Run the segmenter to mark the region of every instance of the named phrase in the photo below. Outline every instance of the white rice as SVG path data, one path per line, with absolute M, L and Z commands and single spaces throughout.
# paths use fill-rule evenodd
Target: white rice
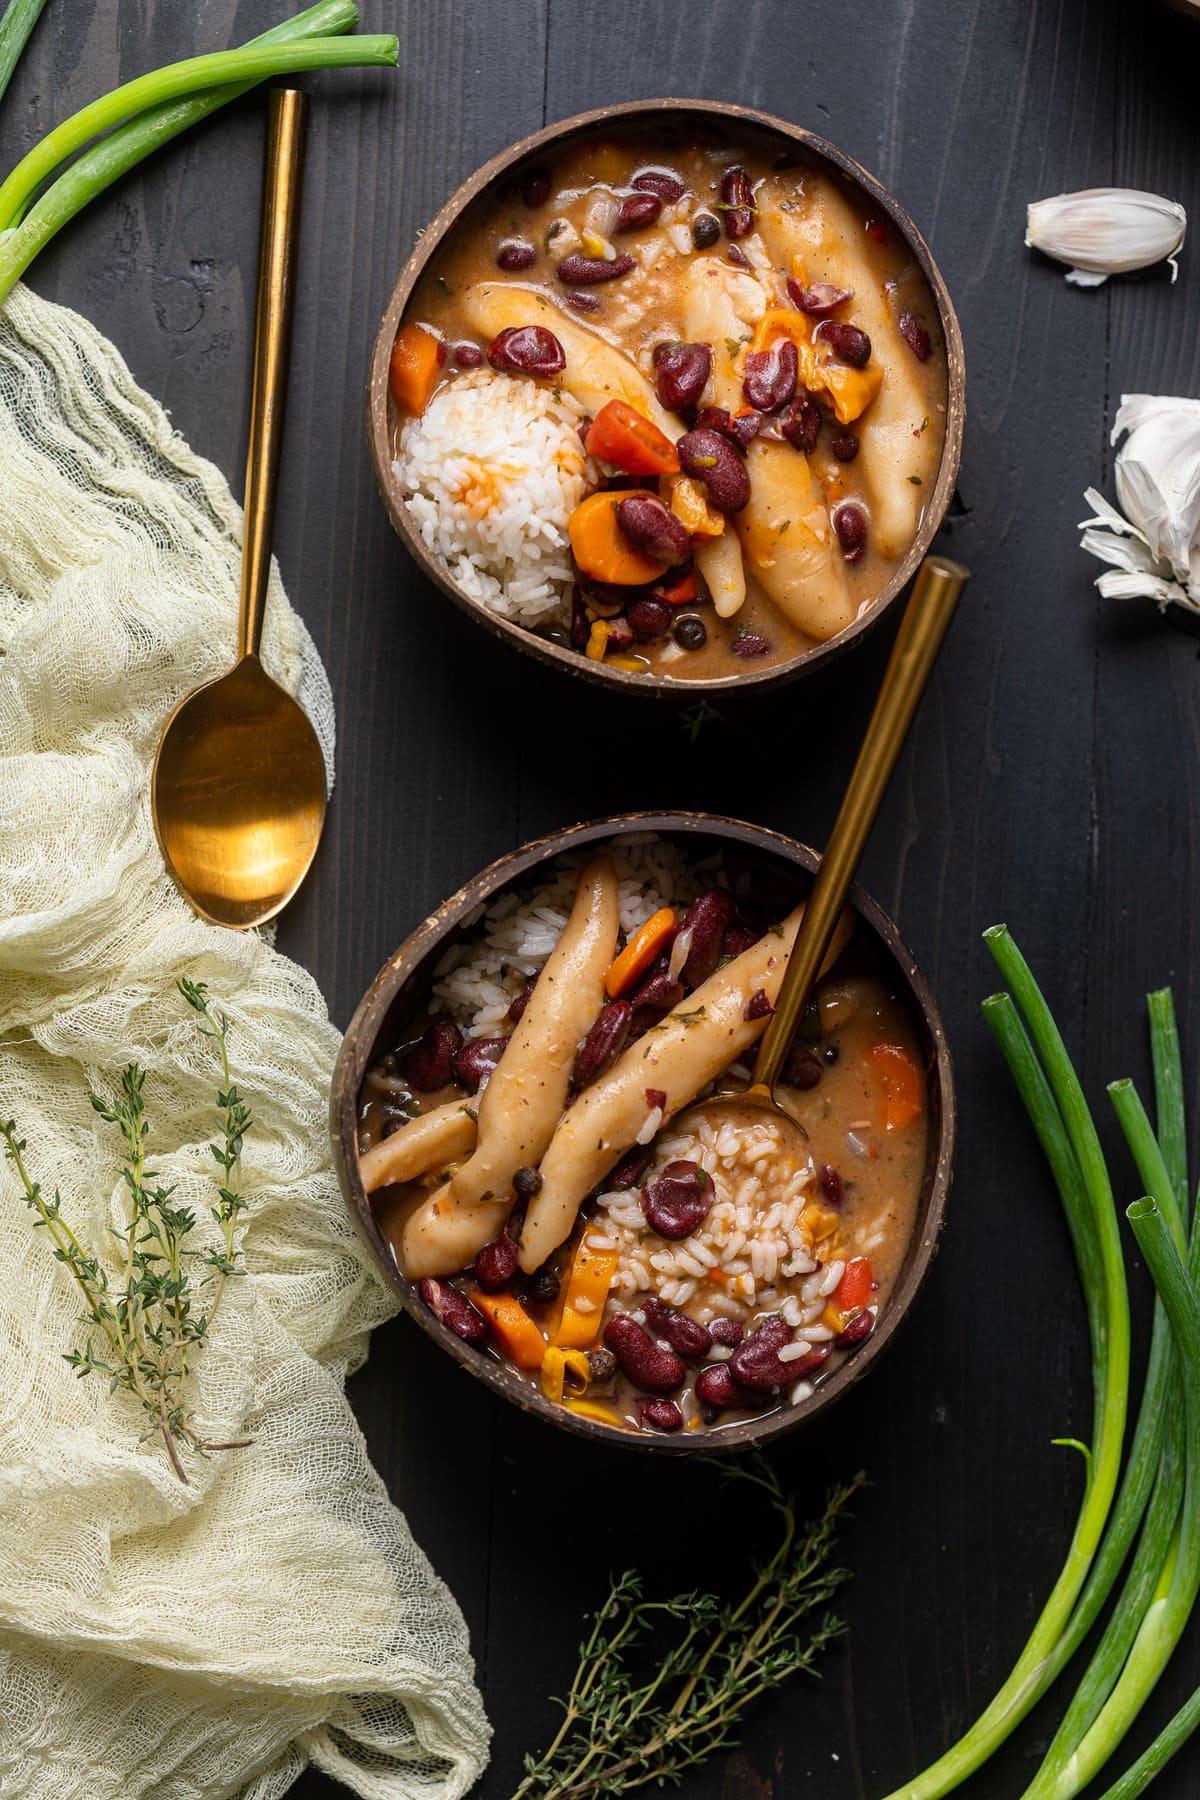
M 404 426 L 394 469 L 408 510 L 424 544 L 439 558 L 462 589 L 500 615 L 533 627 L 565 612 L 573 577 L 567 534 L 568 515 L 596 482 L 577 431 L 585 410 L 568 393 L 531 380 L 483 369 L 458 374 L 435 394 L 422 416 Z

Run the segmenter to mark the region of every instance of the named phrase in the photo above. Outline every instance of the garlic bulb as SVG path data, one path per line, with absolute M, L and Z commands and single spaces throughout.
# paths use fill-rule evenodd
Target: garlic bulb
M 1111 274 L 1139 269 L 1169 258 L 1175 279 L 1177 272 L 1176 255 L 1184 241 L 1187 214 L 1180 204 L 1150 192 L 1118 188 L 1095 188 L 1051 197 L 1028 205 L 1025 243 L 1059 261 L 1071 264 L 1066 280 L 1080 286 L 1098 286 Z
M 1096 585 L 1105 597 L 1149 596 L 1163 609 L 1172 603 L 1200 614 L 1200 399 L 1125 394 L 1117 414 L 1111 442 L 1128 435 L 1114 466 L 1120 512 L 1092 488 L 1085 495 L 1097 515 L 1080 523 L 1082 547 L 1117 570 L 1097 576 Z

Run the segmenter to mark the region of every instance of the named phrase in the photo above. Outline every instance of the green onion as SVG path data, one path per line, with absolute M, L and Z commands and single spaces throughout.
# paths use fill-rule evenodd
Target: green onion
M 44 191 L 18 225 L 0 233 L 0 303 L 47 242 L 97 195 L 159 147 L 247 91 L 265 77 L 260 73 L 179 99 L 160 101 L 113 131 L 100 142 L 87 149 Z M 295 50 L 317 38 L 328 39 L 355 26 L 358 15 L 353 0 L 324 0 L 315 6 L 261 35 L 239 51 L 222 53 L 235 59 L 266 46 L 294 46 L 285 66 L 296 69 Z M 392 37 L 361 37 L 346 45 L 326 43 L 325 49 L 349 54 L 351 63 L 395 64 L 399 48 Z M 5 184 L 19 213 L 28 203 L 37 180 L 22 179 L 18 195 L 16 178 L 21 167 L 30 172 L 27 157 Z
M 1060 1188 L 1084 1282 L 1092 1335 L 1095 1418 L 1084 1496 L 1063 1569 L 1012 1672 L 989 1706 L 958 1742 L 926 1770 L 887 1800 L 938 1800 L 980 1766 L 1008 1736 L 1041 1695 L 1056 1671 L 1051 1660 L 1086 1580 L 1102 1538 L 1117 1485 L 1125 1425 L 1130 1345 L 1128 1295 L 1111 1187 L 1095 1127 L 1069 1056 L 1035 980 L 1004 926 L 983 934 L 1028 1024 L 1032 1046 L 1026 1045 L 1014 1009 L 999 996 L 985 1004 L 985 1013 L 1014 1071 L 1044 1145 Z
M 45 0 L 12 0 L 0 23 L 0 101 L 2 101 L 18 61 L 47 1 Z
M 1145 1198 L 1132 1204 L 1127 1213 L 1168 1315 L 1178 1350 L 1184 1390 L 1187 1455 L 1186 1489 L 1181 1520 L 1165 1560 L 1158 1591 L 1133 1644 L 1119 1682 L 1064 1773 L 1058 1792 L 1073 1795 L 1103 1766 L 1121 1741 L 1160 1677 L 1191 1614 L 1200 1582 L 1200 1302 L 1165 1219 L 1153 1199 Z M 1132 1769 L 1109 1790 L 1104 1800 L 1127 1800 L 1142 1789 L 1193 1727 L 1200 1710 L 1195 1695 Z

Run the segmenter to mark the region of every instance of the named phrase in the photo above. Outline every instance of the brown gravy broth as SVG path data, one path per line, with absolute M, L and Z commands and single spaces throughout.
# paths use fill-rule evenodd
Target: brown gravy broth
M 577 588 L 574 609 L 541 625 L 539 633 L 600 660 L 682 681 L 719 678 L 787 661 L 847 628 L 880 595 L 915 536 L 940 463 L 946 419 L 946 364 L 936 305 L 909 248 L 861 191 L 750 132 L 741 143 L 696 143 L 633 132 L 578 141 L 542 170 L 526 170 L 502 193 L 490 192 L 469 208 L 422 275 L 404 315 L 438 335 L 447 351 L 433 390 L 459 378 L 458 346 L 472 363 L 489 348 L 478 299 L 481 290 L 510 289 L 490 310 L 490 319 L 595 335 L 631 359 L 626 395 L 642 386 L 660 421 L 690 430 L 703 406 L 750 413 L 742 388 L 746 353 L 759 329 L 768 345 L 789 325 L 801 338 L 799 400 L 808 390 L 820 409 L 820 432 L 808 455 L 779 435 L 790 407 L 764 414 L 745 458 L 753 495 L 748 509 L 724 523 L 729 542 L 740 541 L 746 601 L 729 617 L 718 616 L 709 589 L 706 539 L 693 532 L 693 553 L 659 584 L 669 586 L 695 567 L 697 597 L 674 606 L 662 635 L 629 639 L 621 613 L 606 647 L 591 630 L 621 602 L 654 595 L 653 585 L 617 591 L 600 584 Z M 699 401 L 664 418 L 654 396 L 655 346 L 680 340 L 712 344 L 713 366 Z M 870 363 L 861 371 L 840 363 L 826 340 L 804 346 L 823 318 L 801 313 L 787 284 L 854 289 L 823 323 L 861 326 L 871 339 Z M 617 231 L 611 222 L 640 175 L 675 175 L 687 191 L 645 227 Z M 635 261 L 618 279 L 566 286 L 557 273 L 560 262 L 599 248 Z M 735 166 L 745 170 L 754 194 L 753 230 L 731 239 L 721 183 Z M 848 504 L 866 521 L 866 542 L 858 553 L 839 542 L 838 509 Z M 592 482 L 620 489 L 657 483 L 592 463 Z M 498 260 L 515 244 L 533 255 L 529 266 L 505 273 Z M 705 630 L 700 647 L 683 647 L 677 627 L 688 616 Z M 576 397 L 593 413 L 611 385 L 582 388 Z M 575 345 L 568 339 L 565 370 L 554 381 L 571 393 Z M 392 405 L 395 441 L 407 417 Z M 878 393 L 861 404 L 878 376 Z
M 822 1297 L 816 1329 L 826 1335 L 815 1347 L 828 1358 L 815 1369 L 798 1362 L 796 1380 L 754 1405 L 709 1406 L 694 1385 L 699 1371 L 730 1357 L 730 1348 L 715 1344 L 688 1362 L 685 1384 L 671 1394 L 686 1430 L 715 1429 L 764 1412 L 801 1403 L 870 1335 L 904 1265 L 923 1183 L 929 1144 L 928 1100 L 924 1061 L 908 1008 L 866 947 L 854 940 L 833 972 L 820 985 L 789 1069 L 799 1084 L 780 1089 L 780 1096 L 807 1130 L 813 1171 L 804 1193 L 805 1232 L 819 1234 L 815 1270 L 866 1257 L 874 1281 L 849 1344 L 830 1337 L 831 1297 Z M 619 1195 L 592 1196 L 570 1237 L 535 1276 L 515 1280 L 521 1306 L 550 1343 L 560 1336 L 565 1302 L 582 1244 L 621 1242 L 620 1275 L 643 1248 L 644 1266 L 687 1247 L 658 1238 L 647 1226 L 636 1186 Z M 633 1432 L 659 1428 L 644 1410 L 654 1396 L 630 1381 L 601 1345 L 605 1325 L 615 1314 L 630 1313 L 650 1329 L 643 1288 L 622 1289 L 617 1276 L 574 1346 L 589 1364 L 585 1389 L 568 1367 L 562 1398 L 568 1409 Z M 716 1236 L 720 1278 L 692 1282 L 686 1295 L 663 1283 L 658 1290 L 674 1310 L 710 1331 L 715 1321 L 735 1322 L 747 1333 L 791 1303 L 795 1317 L 815 1260 L 795 1273 L 758 1281 L 744 1297 L 723 1268 L 732 1262 Z M 475 1095 L 459 1083 L 418 1095 L 403 1076 L 404 1049 L 385 1055 L 365 1078 L 360 1101 L 359 1152 L 366 1151 L 405 1121 L 456 1099 L 469 1107 Z M 395 1250 L 418 1186 L 381 1188 L 371 1197 L 382 1234 Z M 667 1123 L 643 1182 L 680 1153 Z M 540 1369 L 516 1369 L 519 1379 L 546 1392 Z M 461 1294 L 478 1297 L 468 1271 L 450 1279 Z M 635 1225 L 623 1235 L 610 1222 L 631 1209 Z M 883 1047 L 905 1075 L 898 1090 Z M 491 1342 L 485 1351 L 512 1369 L 511 1360 Z M 427 1025 L 423 1017 L 413 1027 L 409 1042 Z

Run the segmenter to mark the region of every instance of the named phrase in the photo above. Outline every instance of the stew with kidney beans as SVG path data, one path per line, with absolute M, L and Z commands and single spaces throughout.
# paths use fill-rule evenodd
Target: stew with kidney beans
M 796 1167 L 762 1118 L 743 1127 L 671 1122 L 722 1061 L 707 1039 L 741 1016 L 736 1052 L 745 1073 L 787 960 L 780 941 L 799 916 L 761 932 L 726 887 L 704 888 L 687 907 L 661 907 L 635 929 L 619 932 L 602 918 L 611 871 L 600 857 L 580 875 L 573 909 L 553 953 L 571 968 L 571 992 L 553 989 L 562 969 L 551 959 L 519 988 L 493 1036 L 467 1036 L 477 1019 L 434 1003 L 367 1074 L 360 1097 L 359 1168 L 398 1266 L 442 1325 L 571 1412 L 633 1432 L 701 1431 L 805 1401 L 871 1334 L 904 1262 L 924 1177 L 929 1136 L 927 1082 L 910 1014 L 868 948 L 844 923 L 837 959 L 823 977 L 786 1062 L 780 1094 L 808 1132 L 810 1158 Z M 554 1034 L 573 1006 L 570 1041 L 559 1047 L 566 1105 L 553 1093 L 536 1151 L 495 1188 L 476 1182 L 460 1236 L 447 1195 L 483 1152 L 488 1084 L 496 1078 L 528 1083 L 540 1070 L 553 1086 Z M 579 1118 L 586 1151 L 598 1130 L 610 1149 L 599 1178 L 562 1225 L 544 1214 Z M 635 1099 L 621 1137 L 615 1109 L 632 1079 Z
M 683 143 L 635 131 L 578 140 L 545 166 L 524 168 L 501 196 L 490 190 L 462 216 L 417 283 L 395 342 L 391 386 L 397 457 L 404 426 L 462 374 L 531 379 L 579 403 L 589 490 L 564 520 L 574 586 L 537 630 L 597 663 L 679 680 L 728 676 L 784 662 L 844 631 L 882 592 L 916 535 L 937 475 L 945 433 L 947 374 L 936 303 L 907 245 L 862 191 L 750 130 L 742 143 Z

